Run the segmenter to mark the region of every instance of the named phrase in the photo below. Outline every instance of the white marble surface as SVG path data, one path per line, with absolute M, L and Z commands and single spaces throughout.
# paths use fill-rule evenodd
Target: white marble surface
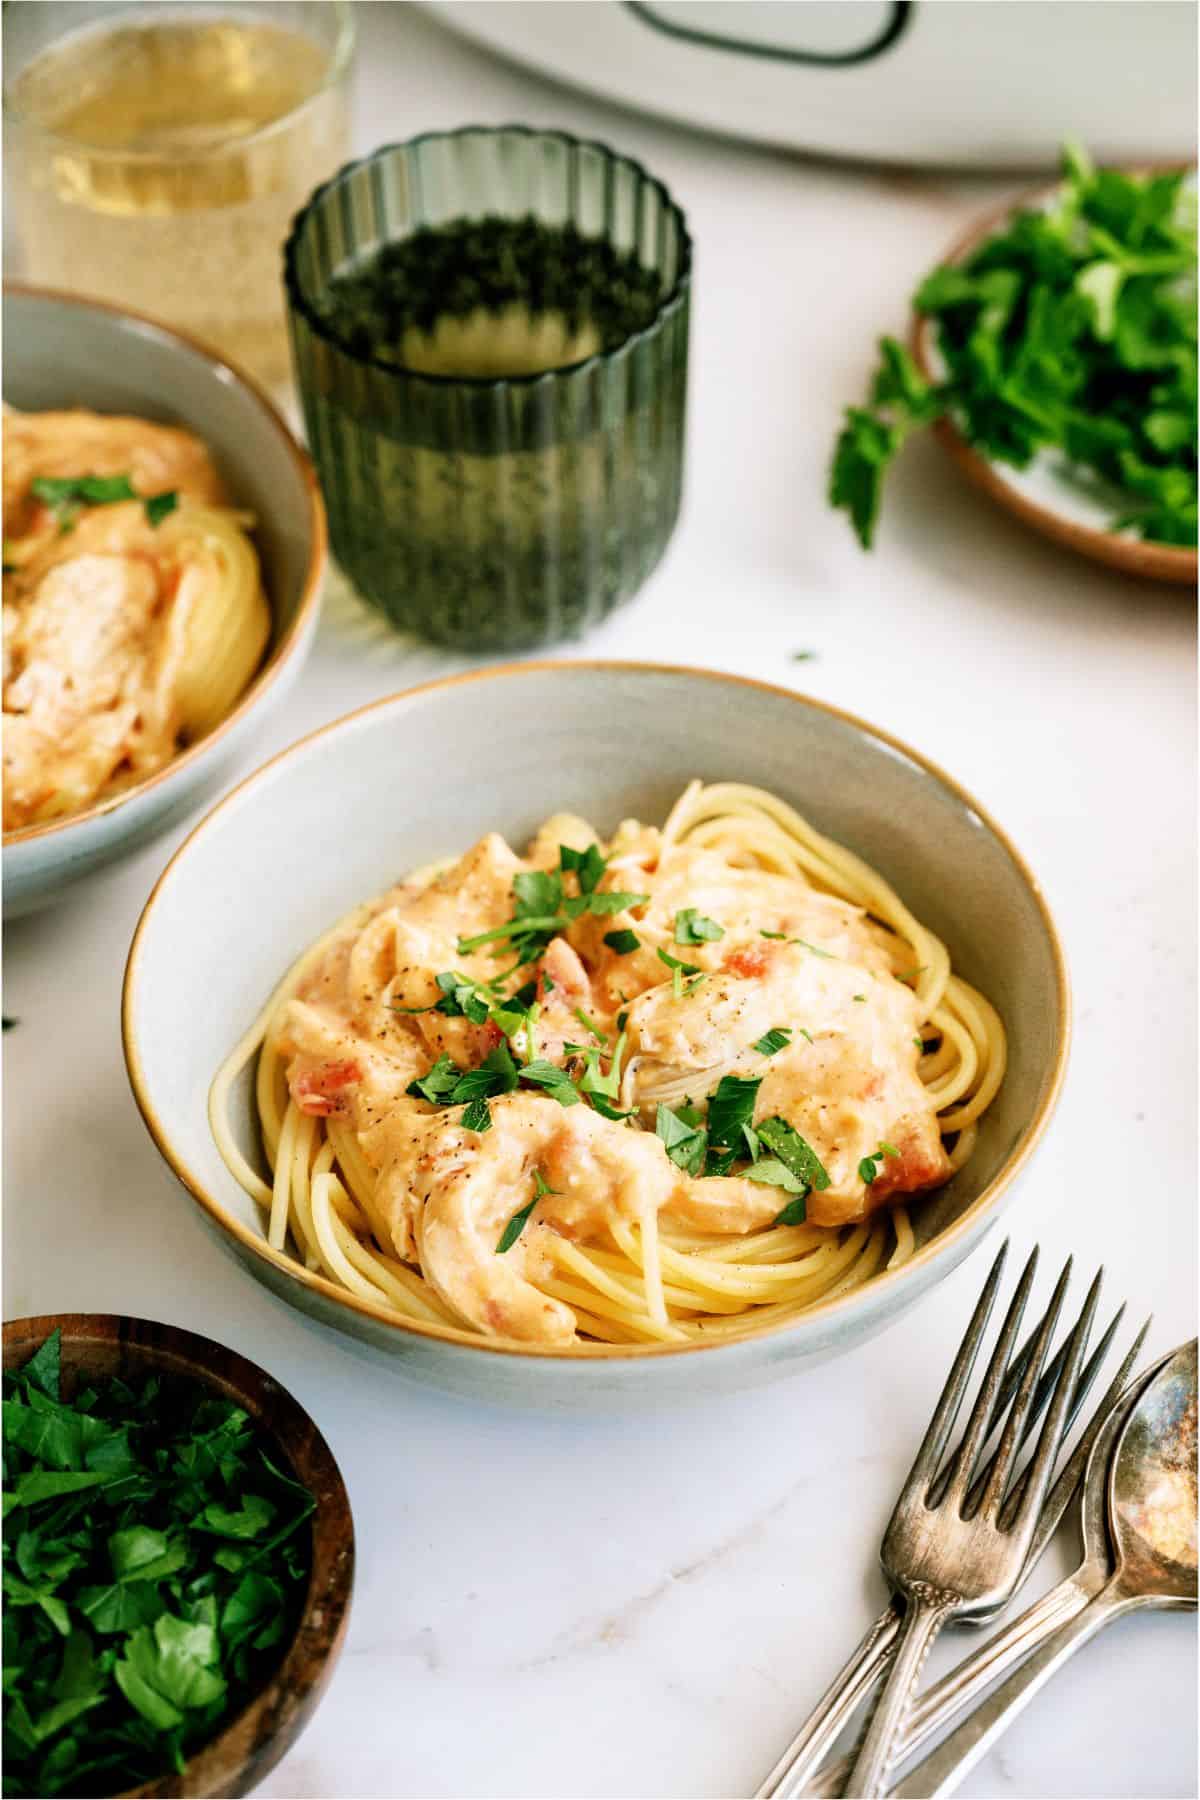
M 5 1316 L 57 1309 L 117 1310 L 177 1321 L 232 1343 L 282 1378 L 319 1419 L 346 1473 L 358 1522 L 359 1574 L 347 1649 L 318 1717 L 261 1791 L 272 1796 L 716 1796 L 748 1793 L 881 1602 L 874 1546 L 984 1269 L 978 1256 L 886 1338 L 772 1391 L 638 1420 L 565 1423 L 456 1405 L 363 1362 L 275 1301 L 221 1254 L 158 1159 L 131 1102 L 118 1045 L 118 993 L 125 953 L 142 902 L 173 841 L 163 840 L 6 936 L 6 1127 Z M 521 118 L 600 134 L 644 157 L 687 207 L 698 245 L 687 507 L 667 562 L 632 608 L 565 653 L 692 660 L 793 684 L 892 728 L 955 772 L 1006 824 L 1044 879 L 1067 941 L 1079 1011 L 1074 1059 L 1059 1113 L 1009 1215 L 1016 1246 L 1108 1264 L 1110 1295 L 1156 1315 L 1150 1349 L 1163 1350 L 1195 1330 L 1193 602 L 1185 592 L 1135 585 L 1039 543 L 964 487 L 933 445 L 914 445 L 894 479 L 876 554 L 865 559 L 823 502 L 825 467 L 840 404 L 861 392 L 875 335 L 900 324 L 914 279 L 998 185 L 837 169 L 715 142 L 622 114 L 489 60 L 404 5 L 363 7 L 356 132 L 362 149 L 430 127 Z M 1194 1624 L 1174 1614 L 1130 1620 L 1078 1656 L 962 1790 L 977 1796 L 1180 1796 L 1196 1794 Z M 386 633 L 350 597 L 329 595 L 313 661 L 258 756 L 360 702 L 464 665 Z M 237 955 L 228 920 L 214 919 L 207 957 Z M 1065 1532 L 1043 1571 L 1064 1568 L 1073 1545 Z

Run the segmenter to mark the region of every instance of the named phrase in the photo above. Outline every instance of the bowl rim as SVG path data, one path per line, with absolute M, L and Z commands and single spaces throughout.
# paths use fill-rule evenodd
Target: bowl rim
M 376 370 L 394 381 L 398 390 L 410 384 L 450 392 L 507 389 L 530 389 L 625 359 L 642 343 L 651 341 L 679 311 L 691 290 L 694 247 L 685 211 L 666 184 L 639 159 L 596 137 L 587 137 L 556 127 L 504 122 L 496 124 L 470 123 L 450 129 L 429 129 L 411 137 L 381 144 L 361 157 L 350 160 L 316 188 L 294 216 L 283 249 L 283 281 L 288 304 L 314 335 L 353 368 Z M 657 192 L 677 221 L 680 237 L 680 263 L 670 290 L 660 298 L 651 320 L 610 348 L 601 349 L 578 361 L 533 373 L 495 376 L 446 375 L 416 370 L 353 350 L 335 333 L 307 293 L 297 266 L 301 234 L 310 217 L 329 194 L 359 169 L 371 166 L 392 153 L 412 151 L 429 142 L 446 142 L 471 136 L 496 137 L 504 135 L 559 141 L 570 146 L 601 151 L 610 163 L 624 163 Z M 390 237 L 385 243 L 404 241 Z
M 168 780 L 187 766 L 194 765 L 255 706 L 300 651 L 318 607 L 328 560 L 328 539 L 325 507 L 313 463 L 272 400 L 252 377 L 195 336 L 164 324 L 146 314 L 105 301 L 24 282 L 4 280 L 2 297 L 51 302 L 106 314 L 131 323 L 141 335 L 154 335 L 206 362 L 221 380 L 247 392 L 294 466 L 306 498 L 310 542 L 304 578 L 295 614 L 229 713 L 211 730 L 143 779 L 62 818 L 3 832 L 2 843 L 5 850 L 73 829 L 117 811 Z M 277 607 L 271 603 L 273 625 L 278 620 Z
M 1001 1198 L 1033 1154 L 1055 1109 L 1064 1081 L 1072 1033 L 1072 1005 L 1065 950 L 1040 883 L 1016 846 L 986 808 L 940 766 L 896 736 L 835 705 L 774 683 L 709 668 L 637 660 L 592 658 L 574 660 L 532 659 L 446 676 L 371 701 L 303 736 L 236 785 L 196 824 L 163 869 L 142 910 L 130 947 L 122 986 L 121 1033 L 127 1071 L 136 1104 L 151 1137 L 167 1165 L 213 1224 L 256 1258 L 308 1290 L 400 1335 L 435 1340 L 479 1353 L 570 1364 L 586 1361 L 622 1362 L 730 1350 L 768 1338 L 782 1339 L 816 1320 L 853 1312 L 867 1292 L 877 1299 L 919 1285 L 921 1275 L 963 1239 L 969 1240 L 986 1216 L 995 1216 Z M 1038 910 L 1054 964 L 1056 1045 L 1039 1105 L 999 1170 L 963 1214 L 898 1269 L 875 1275 L 865 1289 L 819 1301 L 791 1319 L 751 1327 L 726 1343 L 582 1344 L 569 1349 L 491 1338 L 460 1328 L 410 1319 L 350 1293 L 270 1245 L 211 1194 L 176 1147 L 151 1098 L 138 1042 L 135 1016 L 140 958 L 159 898 L 195 842 L 280 765 L 322 739 L 366 717 L 443 690 L 551 671 L 687 676 L 783 698 L 848 725 L 885 749 L 909 759 L 971 811 L 1007 852 Z
M 933 423 L 933 434 L 970 482 L 1005 510 L 1049 540 L 1124 573 L 1165 582 L 1195 584 L 1200 566 L 1200 553 L 1196 549 L 1135 538 L 1073 520 L 1019 490 L 994 461 L 970 444 L 954 420 L 944 416 Z M 1025 187 L 1000 205 L 988 209 L 955 238 L 940 259 L 940 266 L 957 266 L 1008 220 L 1054 195 L 1064 185 L 1062 178 Z M 933 317 L 914 312 L 908 335 L 909 345 L 920 372 L 930 381 L 939 379 Z M 1124 165 L 1128 174 L 1148 174 L 1196 171 L 1195 160 Z
M 268 1738 L 254 1740 L 261 1754 L 238 1757 L 238 1775 L 253 1768 L 261 1780 L 302 1730 L 343 1647 L 352 1607 L 356 1546 L 353 1512 L 345 1480 L 326 1438 L 311 1415 L 280 1380 L 237 1350 L 181 1326 L 124 1314 L 68 1312 L 26 1316 L 3 1321 L 4 1352 L 29 1344 L 34 1350 L 58 1327 L 66 1342 L 125 1345 L 145 1354 L 148 1360 L 218 1394 L 231 1388 L 258 1409 L 250 1412 L 258 1429 L 274 1436 L 294 1472 L 309 1486 L 314 1498 L 312 1566 L 301 1609 L 283 1655 L 251 1697 L 224 1721 L 221 1729 L 192 1752 L 182 1778 L 171 1770 L 125 1792 L 121 1800 L 213 1791 L 210 1783 L 228 1772 L 223 1752 L 229 1738 L 244 1729 L 247 1719 L 262 1712 L 272 1720 Z M 307 1627 L 319 1619 L 329 1641 L 315 1661 L 310 1657 Z M 343 1522 L 337 1537 L 323 1540 L 317 1528 L 322 1519 Z M 296 1450 L 303 1452 L 304 1468 L 298 1466 Z M 272 1744 L 280 1745 L 274 1759 L 269 1752 Z

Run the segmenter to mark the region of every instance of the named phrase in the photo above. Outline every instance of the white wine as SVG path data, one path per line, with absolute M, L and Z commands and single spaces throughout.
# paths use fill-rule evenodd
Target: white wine
M 125 305 L 192 332 L 271 384 L 287 373 L 286 331 L 280 267 L 281 247 L 292 217 L 313 187 L 346 160 L 348 133 L 345 70 L 333 71 L 331 48 L 299 30 L 254 18 L 183 15 L 152 22 L 103 23 L 72 32 L 31 61 L 10 88 L 10 115 L 18 120 L 14 201 L 26 274 L 31 280 Z

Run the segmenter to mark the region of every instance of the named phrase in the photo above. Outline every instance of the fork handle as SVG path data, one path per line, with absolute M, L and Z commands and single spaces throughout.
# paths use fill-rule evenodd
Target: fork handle
M 844 1792 L 856 1800 L 876 1800 L 884 1794 L 900 1738 L 908 1719 L 914 1693 L 928 1652 L 950 1615 L 962 1605 L 961 1597 L 953 1591 L 917 1581 L 904 1590 L 905 1605 L 892 1661 L 855 1754 Z
M 1116 1576 L 1091 1603 L 1058 1630 L 1019 1666 L 1015 1672 L 893 1790 L 894 1797 L 927 1800 L 952 1793 L 1008 1726 L 1071 1655 L 1114 1618 L 1140 1604 L 1141 1597 L 1124 1593 Z
M 967 1706 L 974 1702 L 1086 1606 L 1104 1585 L 1105 1575 L 1086 1566 L 1052 1590 L 975 1651 L 914 1702 L 897 1750 L 897 1762 L 904 1762 L 938 1734 Z M 802 1791 L 811 1800 L 837 1800 L 843 1793 L 852 1762 L 849 1755 L 825 1763 Z
M 754 1795 L 756 1800 L 791 1800 L 802 1793 L 809 1776 L 841 1732 L 843 1726 L 878 1679 L 888 1661 L 900 1628 L 900 1609 L 891 1601 L 865 1635 L 834 1679 L 803 1726 Z

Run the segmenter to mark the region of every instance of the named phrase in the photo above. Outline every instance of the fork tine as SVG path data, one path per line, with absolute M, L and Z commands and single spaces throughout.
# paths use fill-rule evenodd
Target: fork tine
M 1023 1515 L 1028 1513 L 1036 1495 L 1036 1509 L 1042 1506 L 1065 1430 L 1066 1412 L 1078 1374 L 1099 1295 L 1099 1277 L 1090 1288 L 1083 1310 L 1070 1335 L 1068 1353 L 1041 1432 L 1025 1470 L 1025 1483 L 1021 1498 L 1012 1515 L 1013 1530 L 1019 1529 Z M 988 1515 L 997 1521 L 1025 1428 L 1031 1398 L 1027 1377 L 1010 1414 L 979 1509 L 980 1516 Z M 1043 1321 L 1042 1330 L 1047 1346 L 1057 1326 L 1074 1260 L 1068 1257 Z M 1030 1517 L 1030 1534 L 1037 1518 Z
M 1065 1430 L 1069 1434 L 1104 1362 L 1127 1308 L 1122 1302 L 1080 1376 L 1071 1399 Z M 1039 1379 L 1018 1448 L 1026 1442 L 1054 1392 L 1070 1347 L 1069 1337 L 1061 1345 Z M 972 1516 L 977 1509 L 986 1483 L 995 1464 L 995 1454 L 983 1464 L 968 1494 L 966 1510 L 967 1516 Z M 1016 1387 L 1015 1381 L 1011 1386 L 1010 1398 Z M 999 1409 L 999 1399 L 993 1416 Z M 1032 1348 L 1032 1337 L 1027 1348 Z
M 963 1437 L 954 1455 L 951 1474 L 943 1496 L 945 1502 L 960 1507 L 965 1498 L 980 1450 L 985 1440 L 997 1395 L 1019 1330 L 1038 1263 L 1038 1251 L 1036 1246 L 1028 1259 L 1011 1302 Z
M 1094 1444 L 1108 1417 L 1122 1396 L 1139 1357 L 1152 1322 L 1152 1316 L 1146 1319 L 1125 1358 L 1093 1412 L 1085 1430 L 1054 1484 L 1041 1511 L 1025 1565 L 1031 1568 L 1056 1530 L 1082 1478 Z M 999 1518 L 1002 1529 L 1010 1528 L 1025 1489 L 1028 1470 L 1019 1475 L 1003 1505 Z
M 977 1515 L 982 1517 L 991 1510 L 998 1510 L 1048 1348 L 1057 1326 L 1074 1260 L 1069 1257 L 1056 1284 L 1050 1303 L 1039 1324 L 1033 1351 L 1021 1379 L 998 1446 Z
M 950 1373 L 902 1492 L 921 1486 L 927 1493 L 962 1400 L 995 1299 L 1008 1251 L 1007 1239 L 1002 1245 L 992 1267 L 951 1369 Z
M 1070 1396 L 1078 1375 L 1097 1308 L 1104 1275 L 1102 1267 L 1096 1274 L 1071 1338 L 1071 1344 L 1062 1379 L 1052 1401 L 1028 1469 L 1025 1488 L 1013 1522 L 1014 1532 L 1026 1529 L 1031 1533 L 1045 1498 L 1051 1475 L 1066 1433 L 1066 1419 Z

